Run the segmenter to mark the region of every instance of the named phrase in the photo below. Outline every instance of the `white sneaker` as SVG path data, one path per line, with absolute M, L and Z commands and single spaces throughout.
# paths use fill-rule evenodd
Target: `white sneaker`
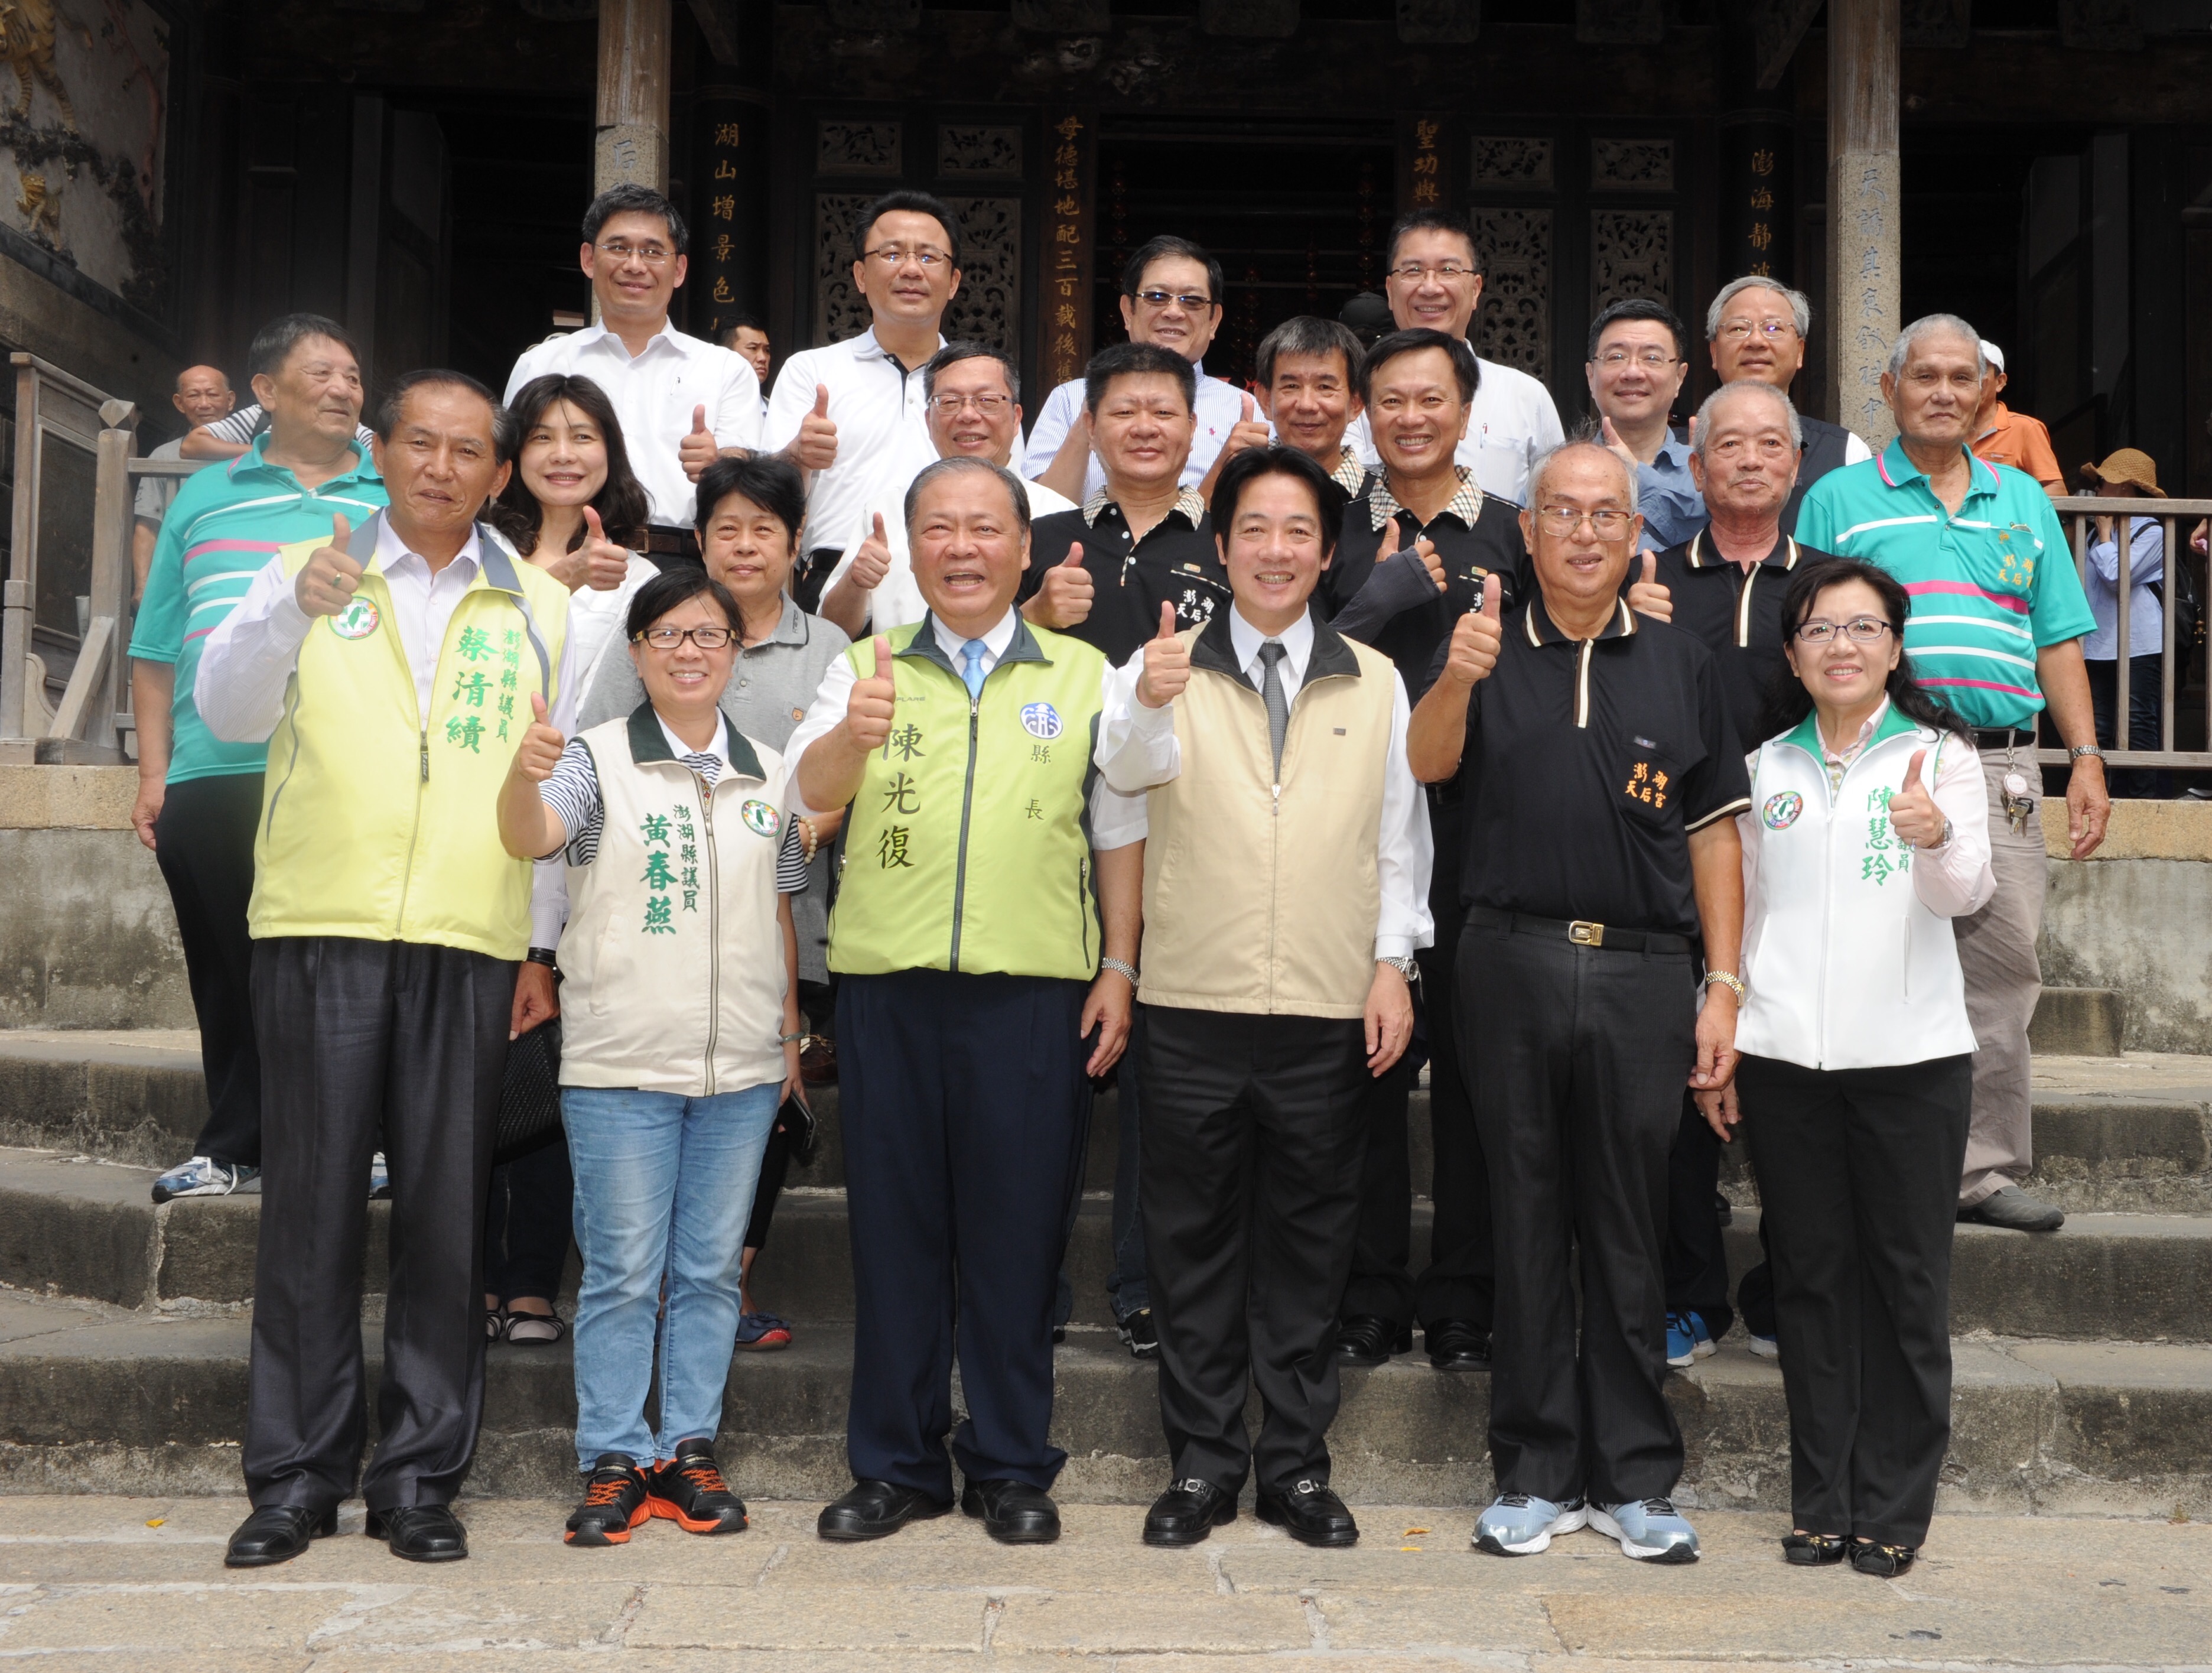
M 1624 1554 L 1635 1560 L 1667 1564 L 1692 1563 L 1698 1559 L 1698 1543 L 1695 1530 L 1665 1496 L 1594 1507 L 1589 1512 L 1588 1526 L 1618 1542 Z
M 1534 1554 L 1547 1549 L 1554 1536 L 1577 1531 L 1588 1524 L 1589 1514 L 1584 1500 L 1579 1495 L 1563 1506 L 1528 1494 L 1501 1494 L 1480 1517 L 1472 1541 L 1476 1548 L 1504 1556 Z
M 152 1201 L 158 1205 L 178 1198 L 229 1195 L 258 1178 L 259 1169 L 241 1165 L 226 1165 L 207 1156 L 196 1156 L 160 1175 L 151 1187 Z

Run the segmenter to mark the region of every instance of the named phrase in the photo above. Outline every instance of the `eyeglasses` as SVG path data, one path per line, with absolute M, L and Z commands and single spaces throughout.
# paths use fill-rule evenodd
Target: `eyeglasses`
M 726 626 L 706 626 L 686 629 L 656 626 L 634 636 L 658 651 L 672 652 L 677 649 L 688 639 L 700 650 L 710 652 L 726 648 L 735 636 L 733 630 Z
M 1796 335 L 1798 330 L 1793 319 L 1771 319 L 1756 321 L 1740 318 L 1723 321 L 1718 332 L 1719 338 L 1732 343 L 1740 343 L 1748 338 L 1755 331 L 1771 341 L 1785 333 Z
M 1471 265 L 1456 261 L 1446 261 L 1436 264 L 1407 262 L 1389 270 L 1388 277 L 1409 283 L 1419 283 L 1430 276 L 1446 282 L 1478 276 L 1480 270 Z
M 1618 348 L 1604 351 L 1597 356 L 1597 364 L 1609 370 L 1619 371 L 1632 362 L 1648 370 L 1662 370 L 1676 362 L 1676 356 L 1656 348 L 1644 350 L 1633 354 Z
M 885 246 L 865 252 L 865 256 L 895 270 L 910 262 L 918 265 L 927 273 L 951 264 L 951 258 L 945 252 L 930 246 Z
M 1861 617 L 1840 624 L 1822 621 L 1804 622 L 1796 630 L 1796 638 L 1807 645 L 1820 646 L 1830 643 L 1839 630 L 1856 643 L 1874 643 L 1893 630 L 1888 621 L 1869 617 Z
M 1537 515 L 1545 531 L 1561 538 L 1571 537 L 1586 518 L 1597 538 L 1602 541 L 1616 539 L 1627 532 L 1633 514 L 1613 508 L 1585 511 L 1571 507 L 1556 506 L 1541 508 Z
M 617 265 L 624 264 L 634 258 L 649 267 L 659 267 L 668 261 L 672 253 L 666 247 L 655 244 L 635 246 L 617 240 L 596 246 L 601 253 Z
M 1135 292 L 1135 299 L 1155 309 L 1164 308 L 1171 303 L 1178 304 L 1188 311 L 1196 312 L 1212 307 L 1214 304 L 1209 297 L 1194 293 L 1173 293 L 1156 289 Z
M 942 394 L 929 398 L 928 405 L 940 415 L 950 418 L 971 405 L 984 418 L 994 418 L 1013 404 L 1010 396 L 996 392 L 985 392 L 975 394 Z

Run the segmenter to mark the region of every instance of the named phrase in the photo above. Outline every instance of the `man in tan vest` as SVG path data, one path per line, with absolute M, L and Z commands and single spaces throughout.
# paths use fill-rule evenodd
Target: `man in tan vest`
M 1234 1516 L 1241 1485 L 1257 1469 L 1259 1515 L 1310 1545 L 1349 1546 L 1358 1530 L 1329 1483 L 1326 1433 L 1340 1402 L 1334 1319 L 1352 1253 L 1364 1141 L 1361 1089 L 1399 1060 L 1411 1036 L 1413 952 L 1433 938 L 1427 899 L 1432 844 L 1424 801 L 1407 761 L 1407 697 L 1389 660 L 1336 634 L 1308 605 L 1336 545 L 1343 502 L 1319 464 L 1296 450 L 1273 446 L 1243 451 L 1220 471 L 1210 511 L 1234 606 L 1178 635 L 1165 605 L 1159 635 L 1118 671 L 1109 690 L 1096 761 L 1109 788 L 1149 794 L 1144 897 L 1141 1188 L 1152 1307 L 1160 1341 L 1160 1403 L 1175 1477 L 1146 1518 L 1147 1544 L 1190 1545 Z M 1256 1445 L 1247 1436 L 1243 1411 L 1255 1381 L 1266 1411 Z

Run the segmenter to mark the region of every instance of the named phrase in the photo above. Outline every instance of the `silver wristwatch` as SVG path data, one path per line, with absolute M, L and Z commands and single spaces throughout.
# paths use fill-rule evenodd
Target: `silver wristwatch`
M 1389 966 L 1399 972 L 1409 986 L 1419 980 L 1419 969 L 1416 959 L 1407 956 L 1393 956 L 1377 958 L 1376 963 Z
M 2094 756 L 2102 760 L 2104 752 L 2100 746 L 2094 743 L 2072 746 L 2068 751 L 2069 763 L 2086 756 Z

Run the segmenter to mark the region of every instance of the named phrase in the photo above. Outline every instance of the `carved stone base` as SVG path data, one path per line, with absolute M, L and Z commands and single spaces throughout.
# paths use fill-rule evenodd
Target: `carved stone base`
M 597 131 L 594 145 L 594 194 L 618 184 L 641 184 L 664 192 L 667 186 L 667 139 L 664 132 L 646 124 L 614 125 Z

